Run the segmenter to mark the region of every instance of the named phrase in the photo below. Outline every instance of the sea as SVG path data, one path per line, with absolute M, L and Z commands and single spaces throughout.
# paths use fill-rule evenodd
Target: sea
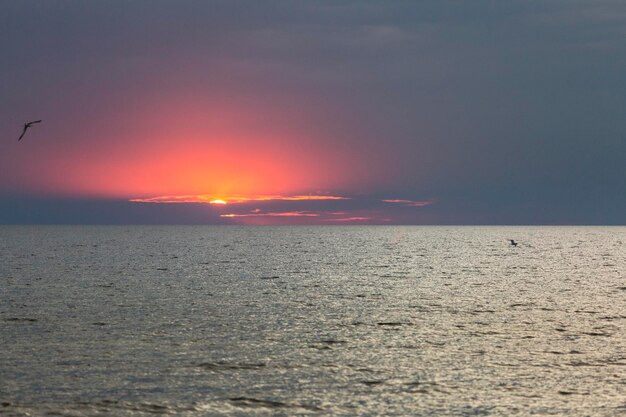
M 626 416 L 626 227 L 318 226 L 0 226 L 0 416 L 249 416 L 335 415 L 340 416 L 497 416 L 524 415 Z

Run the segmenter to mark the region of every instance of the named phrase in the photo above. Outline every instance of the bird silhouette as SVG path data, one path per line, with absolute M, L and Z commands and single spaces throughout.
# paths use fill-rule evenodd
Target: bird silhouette
M 516 246 L 519 244 L 516 242 L 512 239 L 510 239 L 510 243 L 512 246 Z
M 32 121 L 24 124 L 23 130 L 18 140 L 19 141 L 22 139 L 26 132 L 28 128 L 37 123 L 39 123 L 43 121 L 41 120 L 35 120 L 37 121 Z

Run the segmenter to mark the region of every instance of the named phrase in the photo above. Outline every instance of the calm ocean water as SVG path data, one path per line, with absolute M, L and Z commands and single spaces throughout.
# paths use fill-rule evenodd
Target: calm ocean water
M 170 227 L 1 226 L 0 237 L 0 416 L 53 415 L 75 416 L 222 415 L 410 415 L 416 416 L 551 415 L 626 415 L 626 227 Z M 506 239 L 515 239 L 520 244 L 513 248 Z

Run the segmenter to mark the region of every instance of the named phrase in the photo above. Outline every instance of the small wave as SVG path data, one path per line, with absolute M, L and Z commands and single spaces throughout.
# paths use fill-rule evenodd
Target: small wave
M 566 396 L 575 395 L 589 395 L 589 393 L 587 392 L 582 392 L 566 390 L 560 390 L 556 392 L 560 395 Z
M 12 322 L 37 322 L 38 320 L 33 318 L 23 317 L 8 317 L 10 318 L 5 318 L 5 321 Z
M 335 344 L 345 344 L 348 342 L 343 340 L 326 339 L 324 340 L 320 340 L 319 343 L 332 345 Z
M 533 302 L 529 303 L 514 303 L 508 306 L 511 308 L 524 307 L 531 307 L 535 305 L 535 303 L 531 303 Z
M 60 416 L 74 416 L 77 412 L 80 415 L 152 415 L 157 414 L 180 415 L 186 415 L 190 412 L 199 411 L 195 406 L 181 406 L 138 402 L 138 403 L 104 399 L 92 402 L 80 401 L 70 404 L 53 404 L 39 403 L 35 405 L 23 404 L 15 404 L 8 402 L 1 402 L 0 415 L 4 415 L 5 409 L 9 416 L 29 416 L 33 415 Z
M 259 399 L 250 397 L 234 397 L 227 400 L 238 407 L 253 408 L 285 409 L 302 409 L 312 411 L 323 411 L 321 408 L 313 405 L 294 403 L 288 403 L 279 401 Z
M 583 352 L 576 350 L 572 350 L 568 351 L 545 351 L 545 353 L 548 353 L 556 355 L 560 355 L 577 354 L 583 354 Z
M 226 370 L 253 370 L 265 368 L 268 365 L 264 363 L 238 363 L 216 362 L 205 362 L 197 365 L 197 367 L 207 370 L 215 371 Z
M 380 385 L 385 383 L 385 381 L 383 380 L 363 380 L 359 382 L 364 385 L 373 386 Z
M 347 341 L 330 339 L 325 339 L 327 340 L 321 340 L 312 345 L 309 346 L 309 347 L 321 350 L 328 350 L 332 349 L 332 346 L 337 345 L 343 345 L 347 344 Z
M 581 333 L 588 336 L 611 337 L 611 334 L 606 332 L 583 332 Z
M 600 367 L 607 366 L 604 364 L 596 363 L 581 361 L 574 361 L 567 364 L 568 366 L 577 367 Z
M 486 309 L 480 310 L 482 309 L 474 309 L 476 310 L 472 310 L 470 313 L 474 315 L 478 314 L 487 313 L 493 313 L 497 312 L 494 310 Z

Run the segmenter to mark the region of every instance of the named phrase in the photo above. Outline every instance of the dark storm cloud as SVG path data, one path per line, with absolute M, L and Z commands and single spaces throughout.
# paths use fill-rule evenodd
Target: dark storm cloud
M 622 1 L 486 1 L 221 1 L 29 1 L 3 2 L 0 6 L 0 46 L 4 58 L 0 63 L 0 118 L 2 138 L 9 141 L 22 119 L 43 113 L 54 120 L 86 119 L 98 125 L 98 109 L 133 104 L 133 94 L 146 88 L 240 94 L 262 91 L 277 96 L 334 105 L 324 120 L 345 146 L 364 158 L 380 155 L 381 165 L 365 168 L 389 177 L 372 189 L 349 190 L 376 199 L 410 199 L 437 198 L 439 215 L 425 222 L 461 223 L 626 223 L 626 81 L 626 4 Z M 11 156 L 0 155 L 0 189 L 12 189 L 7 168 Z M 58 142 L 76 142 L 76 132 L 59 130 Z M 13 222 L 8 204 L 1 204 L 0 221 Z

